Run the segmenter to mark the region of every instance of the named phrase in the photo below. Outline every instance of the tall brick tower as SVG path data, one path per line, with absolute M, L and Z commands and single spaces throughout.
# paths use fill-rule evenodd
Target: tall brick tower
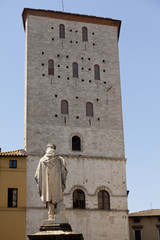
M 109 240 L 113 239 L 128 240 L 127 196 L 126 183 L 124 143 L 121 98 L 118 47 L 118 40 L 121 22 L 119 20 L 44 10 L 24 9 L 23 14 L 23 19 L 26 36 L 25 99 L 25 148 L 28 154 L 27 161 L 27 211 L 26 222 L 27 234 L 36 232 L 46 215 L 46 210 L 38 195 L 34 178 L 35 170 L 39 160 L 45 152 L 47 143 L 54 143 L 57 147 L 57 153 L 65 158 L 68 168 L 67 184 L 64 197 L 67 217 L 74 231 L 83 233 L 84 240 Z

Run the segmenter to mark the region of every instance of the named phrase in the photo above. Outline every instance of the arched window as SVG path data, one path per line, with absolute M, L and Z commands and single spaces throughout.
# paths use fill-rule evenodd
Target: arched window
M 97 65 L 94 65 L 94 76 L 95 80 L 100 80 L 100 69 L 99 65 L 95 64 Z
M 68 101 L 66 100 L 62 100 L 61 103 L 61 114 L 69 114 L 69 112 Z
M 59 37 L 61 38 L 65 38 L 65 26 L 62 24 L 60 24 L 59 27 Z
M 72 150 L 79 151 L 81 151 L 81 141 L 80 137 L 76 136 L 73 136 L 72 139 Z
M 73 69 L 73 77 L 77 78 L 78 76 L 78 65 L 75 61 L 72 65 Z
M 88 41 L 88 31 L 86 27 L 83 27 L 82 30 L 82 41 Z
M 48 59 L 48 74 L 50 75 L 54 75 L 54 62 L 51 58 L 49 61 Z
M 93 104 L 91 102 L 87 102 L 86 105 L 86 116 L 93 116 Z
M 98 209 L 101 209 L 110 210 L 110 197 L 108 192 L 104 190 L 102 190 L 98 192 Z
M 82 190 L 78 189 L 74 191 L 73 194 L 73 208 L 84 209 L 85 209 L 85 194 Z

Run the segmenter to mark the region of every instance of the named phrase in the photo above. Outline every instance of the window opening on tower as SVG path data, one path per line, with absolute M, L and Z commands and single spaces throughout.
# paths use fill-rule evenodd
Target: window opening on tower
M 74 78 L 78 78 L 78 65 L 75 61 L 72 65 L 73 69 L 73 76 Z
M 86 105 L 86 116 L 93 116 L 93 104 L 91 102 L 87 102 Z
M 62 100 L 61 103 L 61 114 L 69 114 L 69 110 L 68 101 L 66 100 Z
M 54 75 L 54 61 L 51 59 L 49 59 L 48 62 L 48 75 Z
M 77 151 L 81 151 L 81 140 L 79 136 L 73 136 L 72 139 L 72 150 Z
M 65 26 L 62 24 L 60 24 L 59 27 L 59 37 L 64 39 L 65 37 Z
M 94 66 L 94 76 L 95 80 L 100 80 L 100 68 L 98 64 L 97 64 L 95 65 Z
M 82 41 L 86 41 L 84 42 L 88 41 L 88 29 L 85 27 L 83 27 L 82 30 Z

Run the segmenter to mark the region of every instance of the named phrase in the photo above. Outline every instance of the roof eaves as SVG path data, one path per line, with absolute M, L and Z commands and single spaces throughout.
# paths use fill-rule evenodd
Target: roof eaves
M 26 151 L 24 149 L 20 149 L 20 150 L 11 151 L 7 152 L 0 152 L 0 157 L 23 157 L 27 156 Z
M 147 217 L 156 216 L 160 216 L 160 209 L 149 209 L 151 210 L 146 210 L 137 212 L 129 213 L 129 217 Z
M 24 8 L 22 15 L 23 21 L 23 25 L 25 30 L 25 22 L 28 14 L 29 15 L 38 16 L 54 18 L 58 19 L 62 19 L 70 21 L 75 21 L 92 23 L 95 24 L 108 25 L 117 27 L 118 37 L 119 38 L 121 23 L 121 21 L 110 18 L 98 17 L 90 15 L 85 15 L 72 13 L 56 11 L 39 9 Z

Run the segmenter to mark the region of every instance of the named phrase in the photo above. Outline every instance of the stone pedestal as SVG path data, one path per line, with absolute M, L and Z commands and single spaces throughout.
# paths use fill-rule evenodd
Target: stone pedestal
M 84 240 L 82 234 L 78 234 L 72 231 L 70 224 L 66 223 L 59 223 L 53 220 L 46 220 L 42 222 L 44 223 L 40 226 L 40 231 L 34 234 L 30 235 L 28 235 L 29 240 Z

